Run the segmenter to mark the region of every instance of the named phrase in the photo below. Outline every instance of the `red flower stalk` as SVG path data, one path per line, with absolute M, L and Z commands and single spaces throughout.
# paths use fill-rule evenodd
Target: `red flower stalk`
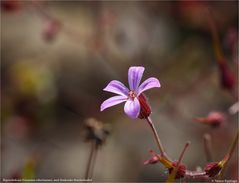
M 214 112 L 210 112 L 207 117 L 204 117 L 194 118 L 195 121 L 210 125 L 213 127 L 217 127 L 224 123 L 226 119 L 226 118 L 224 114 L 220 112 L 212 111 Z

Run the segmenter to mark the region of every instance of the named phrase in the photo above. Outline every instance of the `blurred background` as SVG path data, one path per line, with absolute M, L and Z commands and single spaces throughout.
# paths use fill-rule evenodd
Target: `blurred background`
M 168 155 L 174 160 L 178 158 L 186 141 L 191 141 L 191 145 L 186 152 L 183 161 L 191 171 L 202 168 L 207 164 L 202 136 L 206 133 L 211 136 L 213 161 L 220 161 L 228 150 L 238 129 L 238 107 L 232 112 L 229 108 L 237 102 L 238 36 L 238 1 L 232 1 L 153 1 L 149 2 L 91 1 L 16 1 L 1 0 L 1 7 L 1 177 L 6 178 L 21 177 L 23 173 L 35 178 L 84 178 L 88 158 L 91 146 L 89 142 L 85 141 L 84 123 L 87 118 L 94 118 L 110 126 L 110 134 L 98 152 L 93 177 L 93 181 L 110 182 L 136 182 L 165 181 L 168 171 L 160 164 L 143 166 L 143 162 L 150 158 L 149 150 L 158 150 L 149 127 L 144 119 L 131 120 L 123 113 L 123 105 L 119 105 L 100 112 L 100 104 L 112 95 L 102 90 L 111 80 L 119 80 L 127 85 L 127 73 L 130 66 L 140 65 L 145 67 L 144 80 L 152 75 L 161 81 L 161 88 L 150 90 L 145 93 L 149 99 L 152 109 L 152 118 Z M 211 111 L 218 111 L 226 117 L 217 127 L 195 121 L 194 117 L 206 117 Z M 226 171 L 225 177 L 233 180 L 238 179 L 238 151 L 235 151 Z M 227 66 L 226 71 L 219 68 L 220 61 L 215 53 L 216 47 L 221 47 Z M 230 80 L 225 73 L 235 76 Z M 225 82 L 231 84 L 228 88 Z

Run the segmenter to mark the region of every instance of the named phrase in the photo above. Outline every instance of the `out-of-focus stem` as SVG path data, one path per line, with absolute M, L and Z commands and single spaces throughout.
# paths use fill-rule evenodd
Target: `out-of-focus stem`
M 212 12 L 208 9 L 207 10 L 207 17 L 209 26 L 213 41 L 213 44 L 214 50 L 218 63 L 222 63 L 226 61 L 223 59 L 225 58 L 221 47 L 219 36 L 215 22 Z
M 188 147 L 190 143 L 191 142 L 187 142 L 184 147 L 183 151 L 181 153 L 176 166 L 175 169 L 174 167 L 172 173 L 168 176 L 167 183 L 169 183 L 174 182 L 177 172 L 182 161 L 183 155 L 184 157 L 185 152 Z
M 98 150 L 98 146 L 99 145 L 95 144 L 95 148 L 92 160 L 92 163 L 90 164 L 92 164 L 90 172 L 89 177 L 91 180 L 93 178 L 93 174 L 96 160 Z
M 204 134 L 203 138 L 204 144 L 204 148 L 207 162 L 212 162 L 213 160 L 212 155 L 212 151 L 211 136 L 208 134 Z
M 153 123 L 150 117 L 147 117 L 146 119 L 152 131 L 158 147 L 160 151 L 160 153 L 162 156 L 166 155 L 160 139 Z
M 93 174 L 93 170 L 94 168 L 96 155 L 97 149 L 97 145 L 95 141 L 92 141 L 91 144 L 91 148 L 89 157 L 86 169 L 85 176 L 86 181 L 87 179 L 91 179 Z
M 239 131 L 238 131 L 236 136 L 228 152 L 228 156 L 229 156 L 227 161 L 229 161 L 232 155 L 232 154 L 236 147 L 238 140 L 239 135 Z
M 84 40 L 86 39 L 85 36 L 84 36 L 78 32 L 70 28 L 65 26 L 62 21 L 53 16 L 45 10 L 41 3 L 37 2 L 39 1 L 32 0 L 30 1 L 35 9 L 39 16 L 40 17 L 44 20 L 49 21 L 55 21 L 59 22 L 61 26 L 61 30 L 65 32 L 69 37 L 70 38 L 72 38 L 72 40 L 77 41 L 81 43 L 88 44 L 89 41 Z
M 236 137 L 235 137 L 231 146 L 229 149 L 228 153 L 226 155 L 222 161 L 223 162 L 222 169 L 219 176 L 220 180 L 223 176 L 225 171 L 225 169 L 227 165 L 229 160 L 231 159 L 233 152 L 235 149 L 237 145 L 239 135 L 239 131 L 238 130 Z

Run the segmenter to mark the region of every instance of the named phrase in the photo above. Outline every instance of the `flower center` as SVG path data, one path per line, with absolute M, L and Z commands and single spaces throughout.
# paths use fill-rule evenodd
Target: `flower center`
M 135 100 L 133 99 L 137 96 L 136 95 L 134 91 L 129 91 L 128 95 L 131 99 Z

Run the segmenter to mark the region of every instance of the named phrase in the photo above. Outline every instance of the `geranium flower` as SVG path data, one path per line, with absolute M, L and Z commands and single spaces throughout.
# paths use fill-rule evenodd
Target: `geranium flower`
M 134 66 L 129 68 L 128 73 L 128 77 L 129 89 L 122 83 L 120 81 L 114 80 L 109 83 L 103 90 L 105 91 L 114 93 L 119 95 L 110 98 L 104 101 L 101 105 L 101 111 L 102 111 L 107 108 L 114 106 L 121 103 L 125 102 L 124 109 L 125 113 L 131 118 L 136 119 L 134 118 L 140 117 L 139 116 L 141 112 L 141 108 L 144 109 L 146 105 L 145 104 L 145 99 L 143 95 L 143 92 L 152 88 L 159 87 L 161 86 L 159 80 L 153 77 L 151 77 L 146 80 L 141 84 L 140 83 L 143 75 L 144 69 L 144 67 L 138 66 Z M 144 101 L 143 103 L 140 101 Z M 150 112 L 151 114 L 151 109 Z

